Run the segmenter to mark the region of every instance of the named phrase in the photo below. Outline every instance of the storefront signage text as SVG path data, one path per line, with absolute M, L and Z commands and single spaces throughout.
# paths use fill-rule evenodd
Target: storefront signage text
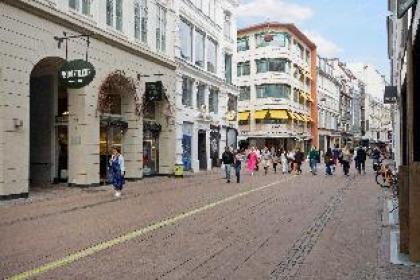
M 79 60 L 74 60 L 66 62 L 59 71 L 59 77 L 61 81 L 66 87 L 75 89 L 79 89 L 89 84 L 94 78 L 96 73 L 95 69 L 91 63 L 81 59 L 77 59 Z

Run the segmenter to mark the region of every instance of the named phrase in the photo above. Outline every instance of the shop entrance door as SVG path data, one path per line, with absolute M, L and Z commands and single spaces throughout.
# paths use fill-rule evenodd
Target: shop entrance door
M 145 134 L 143 144 L 143 170 L 144 176 L 150 176 L 157 175 L 159 172 L 159 137 L 158 135 L 154 136 L 150 135 L 147 138 Z
M 200 170 L 207 170 L 207 162 L 206 143 L 206 131 L 204 130 L 199 130 L 198 135 L 198 154 L 199 166 Z

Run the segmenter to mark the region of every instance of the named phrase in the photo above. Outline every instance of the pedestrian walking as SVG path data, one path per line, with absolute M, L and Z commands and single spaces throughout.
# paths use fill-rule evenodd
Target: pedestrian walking
M 324 161 L 326 168 L 326 175 L 333 175 L 332 173 L 331 166 L 335 165 L 334 164 L 334 158 L 331 148 L 328 148 L 327 151 L 324 156 Z
M 314 145 L 308 155 L 311 172 L 314 175 L 316 175 L 317 171 L 317 165 L 320 157 L 319 152 Z
M 227 183 L 230 183 L 230 178 L 232 165 L 233 165 L 235 160 L 234 157 L 234 156 L 229 147 L 226 147 L 224 152 L 222 155 L 222 161 L 225 167 L 226 177 Z
M 259 165 L 261 161 L 261 155 L 262 151 L 258 148 L 255 150 L 257 157 L 257 159 L 255 171 L 259 171 Z
M 284 174 L 289 172 L 289 171 L 288 154 L 286 150 L 281 150 L 280 155 L 280 159 L 282 167 L 282 173 Z
M 125 168 L 124 159 L 122 155 L 120 153 L 119 148 L 113 146 L 112 150 L 112 154 L 111 158 L 109 162 L 109 170 L 111 177 L 112 184 L 114 188 L 115 192 L 115 197 L 119 198 L 121 195 L 122 190 L 125 183 Z
M 254 147 L 251 147 L 251 149 L 247 156 L 247 168 L 248 172 L 250 172 L 253 177 L 254 173 L 254 172 L 256 168 L 258 159 L 258 156 Z
M 295 158 L 295 166 L 296 174 L 300 175 L 301 174 L 302 174 L 301 166 L 304 160 L 305 160 L 305 156 L 303 152 L 301 152 L 300 148 L 298 148 L 296 149 Z
M 238 150 L 236 150 L 234 154 L 235 158 L 234 166 L 236 178 L 237 179 L 237 183 L 240 183 L 240 175 L 242 163 L 243 156 L 242 153 Z
M 350 164 L 352 160 L 352 153 L 348 144 L 342 152 L 342 157 L 341 155 L 342 161 L 343 171 L 346 176 L 349 176 Z
M 272 158 L 272 154 L 271 153 L 267 147 L 265 147 L 261 154 L 261 162 L 264 169 L 264 174 L 267 175 L 269 167 L 270 167 Z
M 359 145 L 359 146 L 356 151 L 355 161 L 356 163 L 356 168 L 357 170 L 360 175 L 363 169 L 363 173 L 366 174 L 365 168 L 366 158 L 366 152 L 362 145 Z
M 332 149 L 334 164 L 332 166 L 333 172 L 337 171 L 336 170 L 336 168 L 340 162 L 341 149 L 340 151 L 338 144 L 335 144 L 333 151 Z
M 277 173 L 277 166 L 279 162 L 280 158 L 278 157 L 281 155 L 280 151 L 277 151 L 277 153 L 274 149 L 274 152 L 272 154 L 272 161 L 274 172 Z
M 289 165 L 290 163 L 289 173 L 292 173 L 290 172 L 295 171 L 296 166 L 295 165 L 295 153 L 292 149 L 290 152 L 289 151 L 287 155 L 288 161 Z

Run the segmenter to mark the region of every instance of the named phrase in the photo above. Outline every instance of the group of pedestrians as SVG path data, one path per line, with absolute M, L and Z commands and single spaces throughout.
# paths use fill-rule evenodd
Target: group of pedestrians
M 366 165 L 366 149 L 360 145 L 354 150 L 347 144 L 342 150 L 337 145 L 333 148 L 328 148 L 322 157 L 319 150 L 314 145 L 310 150 L 307 157 L 299 148 L 289 151 L 283 149 L 277 150 L 266 147 L 262 150 L 252 147 L 246 150 L 238 150 L 232 151 L 228 146 L 222 156 L 222 161 L 225 167 L 227 183 L 231 182 L 231 169 L 234 168 L 237 182 L 240 183 L 242 165 L 242 161 L 246 162 L 245 170 L 252 176 L 261 168 L 264 170 L 264 174 L 267 175 L 270 169 L 277 173 L 279 165 L 282 174 L 293 174 L 298 175 L 302 174 L 302 165 L 307 158 L 309 162 L 310 171 L 313 175 L 317 175 L 318 171 L 318 164 L 321 164 L 321 157 L 325 166 L 325 175 L 330 176 L 334 174 L 338 166 L 341 165 L 345 176 L 349 176 L 351 163 L 355 160 L 355 166 L 359 174 L 366 173 L 365 169 Z

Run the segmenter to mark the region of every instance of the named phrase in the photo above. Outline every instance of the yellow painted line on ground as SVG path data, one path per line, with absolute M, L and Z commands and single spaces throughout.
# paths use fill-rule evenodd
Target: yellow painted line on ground
M 267 185 L 263 186 L 243 192 L 237 194 L 223 199 L 193 210 L 159 222 L 143 228 L 135 230 L 123 235 L 107 241 L 102 242 L 76 252 L 57 260 L 28 271 L 17 274 L 5 279 L 16 280 L 21 280 L 30 278 L 46 272 L 52 270 L 71 264 L 85 257 L 90 256 L 114 246 L 128 241 L 166 226 L 172 225 L 184 219 L 205 211 L 225 203 L 239 198 L 265 189 L 281 183 L 287 182 L 291 177 L 287 177 L 286 179 L 274 182 Z

